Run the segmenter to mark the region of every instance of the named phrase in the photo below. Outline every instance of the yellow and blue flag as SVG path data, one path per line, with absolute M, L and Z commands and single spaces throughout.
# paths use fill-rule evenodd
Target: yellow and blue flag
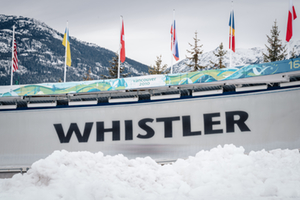
M 67 27 L 65 30 L 63 41 L 62 43 L 66 48 L 66 64 L 69 66 L 71 66 L 71 57 L 70 46 L 69 35 L 69 31 Z

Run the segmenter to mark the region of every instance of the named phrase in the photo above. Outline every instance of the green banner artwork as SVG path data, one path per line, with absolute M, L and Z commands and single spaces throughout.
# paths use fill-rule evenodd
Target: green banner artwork
M 172 86 L 199 83 L 204 83 L 222 81 L 269 75 L 289 72 L 298 71 L 300 70 L 300 61 L 298 57 L 297 59 L 292 59 L 268 63 L 248 65 L 232 68 L 191 72 L 165 75 L 152 75 L 136 77 L 113 79 L 97 80 L 76 82 L 58 83 L 47 83 L 24 85 L 0 86 L 0 97 L 21 96 L 55 95 L 73 93 L 92 93 L 104 91 L 130 90 L 144 88 L 150 88 L 164 86 Z

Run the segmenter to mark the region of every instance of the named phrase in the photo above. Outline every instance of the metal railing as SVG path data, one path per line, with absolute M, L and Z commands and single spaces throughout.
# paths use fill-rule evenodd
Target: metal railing
M 29 167 L 22 167 L 18 168 L 0 168 L 0 178 L 6 177 L 4 178 L 8 177 L 4 175 L 6 174 L 18 174 L 18 173 L 22 174 L 26 173 L 29 169 Z

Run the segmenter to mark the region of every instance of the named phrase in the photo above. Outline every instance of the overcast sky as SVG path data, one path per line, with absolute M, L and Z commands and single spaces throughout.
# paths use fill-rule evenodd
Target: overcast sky
M 0 13 L 8 15 L 14 15 L 34 18 L 63 33 L 65 29 L 67 20 L 69 25 L 70 35 L 80 40 L 96 44 L 107 49 L 117 52 L 118 48 L 120 29 L 120 15 L 124 16 L 125 30 L 125 36 L 126 56 L 147 65 L 155 65 L 156 56 L 162 55 L 163 64 L 171 65 L 170 38 L 170 28 L 173 18 L 173 9 L 175 9 L 175 15 L 179 47 L 179 52 L 180 60 L 184 59 L 188 54 L 186 50 L 190 48 L 188 43 L 194 43 L 193 38 L 197 30 L 201 45 L 202 43 L 204 52 L 210 51 L 218 47 L 222 41 L 226 50 L 228 49 L 229 25 L 228 27 L 230 11 L 234 8 L 235 15 L 236 43 L 236 48 L 242 48 L 263 47 L 267 42 L 266 34 L 270 35 L 270 31 L 276 19 L 280 32 L 280 39 L 285 40 L 287 21 L 287 16 L 289 5 L 289 0 L 235 0 L 232 5 L 231 0 L 149 0 L 40 0 L 1 0 L 1 4 Z M 293 1 L 298 17 L 294 22 L 294 35 L 292 39 L 295 41 L 300 40 L 300 0 Z

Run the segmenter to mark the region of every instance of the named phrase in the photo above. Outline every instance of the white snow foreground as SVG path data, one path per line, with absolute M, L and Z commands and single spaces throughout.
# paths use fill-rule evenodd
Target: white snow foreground
M 268 152 L 264 150 L 245 154 L 243 147 L 236 147 L 232 145 L 227 145 L 223 147 L 219 146 L 209 151 L 201 151 L 194 156 L 185 160 L 179 159 L 175 163 L 161 166 L 149 157 L 144 158 L 128 159 L 122 155 L 112 156 L 105 156 L 101 153 L 56 151 L 45 159 L 35 162 L 26 175 L 17 174 L 10 179 L 0 179 L 0 200 L 35 200 L 39 199 L 48 200 L 93 200 L 108 199 L 167 200 L 173 200 L 198 199 L 209 200 L 220 199 L 224 200 L 241 199 L 249 199 L 253 200 L 260 199 L 300 199 L 300 155 L 298 150 L 275 150 Z

